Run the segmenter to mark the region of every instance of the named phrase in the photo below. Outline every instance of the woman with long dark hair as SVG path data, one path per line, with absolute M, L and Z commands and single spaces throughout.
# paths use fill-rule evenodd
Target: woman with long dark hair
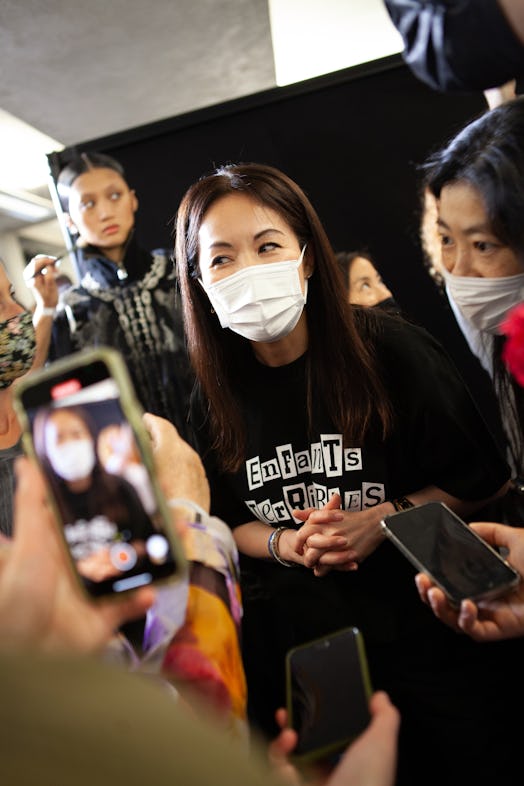
M 52 489 L 66 538 L 81 575 L 88 581 L 102 581 L 127 568 L 125 546 L 116 556 L 110 552 L 113 545 L 130 543 L 138 559 L 145 553 L 145 541 L 155 530 L 133 486 L 120 476 L 106 472 L 99 461 L 96 449 L 96 430 L 87 410 L 79 405 L 40 409 L 35 417 L 33 428 L 35 449 Z
M 243 645 L 252 723 L 269 735 L 274 734 L 273 712 L 284 703 L 284 657 L 290 647 L 352 624 L 363 631 L 374 686 L 387 690 L 402 713 L 398 784 L 420 783 L 422 762 L 424 783 L 457 782 L 457 774 L 478 784 L 516 766 L 516 750 L 498 720 L 505 704 L 500 692 L 500 674 L 520 673 L 523 645 L 516 642 L 481 647 L 442 626 L 419 600 L 408 561 L 383 539 L 380 521 L 385 515 L 430 500 L 442 500 L 465 517 L 504 491 L 510 472 L 469 393 L 443 348 L 424 330 L 379 310 L 355 307 L 346 302 L 344 284 L 330 243 L 315 211 L 299 186 L 277 169 L 259 164 L 230 164 L 192 184 L 180 204 L 176 228 L 176 254 L 190 355 L 199 385 L 192 407 L 192 421 L 211 484 L 211 509 L 232 527 L 241 556 L 244 607 Z M 487 764 L 477 753 L 487 747 L 493 760 Z

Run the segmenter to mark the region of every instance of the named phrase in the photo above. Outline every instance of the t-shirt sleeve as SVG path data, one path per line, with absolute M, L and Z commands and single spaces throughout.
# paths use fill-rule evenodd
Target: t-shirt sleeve
M 377 343 L 378 356 L 391 397 L 397 424 L 390 444 L 396 459 L 393 463 L 398 483 L 408 492 L 416 478 L 420 489 L 426 485 L 435 485 L 452 495 L 465 500 L 481 500 L 495 494 L 510 477 L 509 467 L 459 371 L 441 344 L 424 329 L 400 320 L 391 320 L 392 324 L 385 327 Z
M 211 443 L 205 409 L 197 387 L 191 396 L 190 417 L 191 423 L 195 436 L 195 448 L 199 454 L 204 466 L 210 487 L 211 502 L 210 509 L 211 515 L 216 516 L 224 521 L 231 529 L 253 519 L 246 506 L 239 500 L 237 492 L 232 489 L 227 476 L 222 473 L 217 465 L 215 452 L 210 449 Z

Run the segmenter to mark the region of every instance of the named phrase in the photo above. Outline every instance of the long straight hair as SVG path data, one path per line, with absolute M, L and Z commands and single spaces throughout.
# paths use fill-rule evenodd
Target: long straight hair
M 354 311 L 346 301 L 345 287 L 333 251 L 318 217 L 303 191 L 291 179 L 275 168 L 265 165 L 250 163 L 227 165 L 202 178 L 189 188 L 178 209 L 175 233 L 175 254 L 181 290 L 184 318 L 190 358 L 207 404 L 212 447 L 218 453 L 220 467 L 226 471 L 237 471 L 245 457 L 246 433 L 238 400 L 238 388 L 244 372 L 246 358 L 253 356 L 249 341 L 233 332 L 222 328 L 198 279 L 200 275 L 198 234 L 207 211 L 219 199 L 228 195 L 241 193 L 276 212 L 294 232 L 301 246 L 307 243 L 307 250 L 314 257 L 314 272 L 309 280 L 306 311 L 309 339 L 307 359 L 307 407 L 309 430 L 313 433 L 316 412 L 321 405 L 348 442 L 362 439 L 372 424 L 379 425 L 383 436 L 391 430 L 392 416 L 389 401 L 375 366 L 372 349 L 366 344 L 356 325 Z
M 44 407 L 39 409 L 33 424 L 34 444 L 35 450 L 53 492 L 53 497 L 60 517 L 64 524 L 76 522 L 77 514 L 73 508 L 68 502 L 69 494 L 63 492 L 68 489 L 68 483 L 56 474 L 48 457 L 46 438 L 46 429 L 55 412 L 66 411 L 82 422 L 88 431 L 95 447 L 95 464 L 92 470 L 87 501 L 88 515 L 93 516 L 102 511 L 110 520 L 116 523 L 129 521 L 130 510 L 122 498 L 121 491 L 123 481 L 119 476 L 110 474 L 103 469 L 96 450 L 96 437 L 97 433 L 94 422 L 88 411 L 81 406 L 74 405 L 65 407 Z

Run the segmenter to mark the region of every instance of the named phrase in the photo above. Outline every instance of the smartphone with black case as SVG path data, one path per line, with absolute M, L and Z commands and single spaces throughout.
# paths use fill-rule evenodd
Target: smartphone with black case
M 286 658 L 287 709 L 289 725 L 298 732 L 298 743 L 292 755 L 297 762 L 306 764 L 321 759 L 329 759 L 343 751 L 351 741 L 367 727 L 370 717 L 368 705 L 372 690 L 362 633 L 356 627 L 349 627 L 291 649 Z
M 420 572 L 426 573 L 445 594 L 452 605 L 459 607 L 462 600 L 467 598 L 476 602 L 491 599 L 506 593 L 516 587 L 520 580 L 519 574 L 500 554 L 481 538 L 458 516 L 442 502 L 428 502 L 385 517 L 381 524 L 386 535 Z
M 81 585 L 93 599 L 117 594 L 159 581 L 180 578 L 186 573 L 186 562 L 181 545 L 172 528 L 169 510 L 156 478 L 149 438 L 142 420 L 143 411 L 137 400 L 124 362 L 114 349 L 98 348 L 75 353 L 27 376 L 16 386 L 14 403 L 22 426 L 24 450 L 36 459 L 46 477 L 49 500 L 55 512 L 63 539 Z

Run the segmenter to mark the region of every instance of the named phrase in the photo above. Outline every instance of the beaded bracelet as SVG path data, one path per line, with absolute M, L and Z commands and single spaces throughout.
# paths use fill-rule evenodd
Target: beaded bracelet
M 284 560 L 280 555 L 278 549 L 278 543 L 281 535 L 284 530 L 289 528 L 282 526 L 272 530 L 269 537 L 267 546 L 270 557 L 277 562 L 286 567 L 294 567 L 295 563 Z

